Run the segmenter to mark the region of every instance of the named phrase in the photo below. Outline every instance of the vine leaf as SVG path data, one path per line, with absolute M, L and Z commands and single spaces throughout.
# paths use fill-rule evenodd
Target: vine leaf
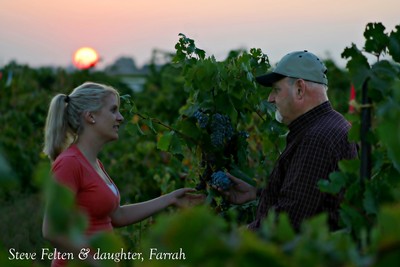
M 379 57 L 381 55 L 386 53 L 387 47 L 388 41 L 389 43 L 388 37 L 385 33 L 385 28 L 383 24 L 381 23 L 368 23 L 365 30 L 364 34 L 365 40 L 366 38 L 365 45 L 365 51 L 373 54 Z
M 324 192 L 335 194 L 339 193 L 342 188 L 346 185 L 346 175 L 340 172 L 335 172 L 330 174 L 329 179 L 330 180 L 321 180 L 317 183 L 321 191 Z
M 169 151 L 169 149 L 173 135 L 173 133 L 174 132 L 170 131 L 159 135 L 159 139 L 157 143 L 157 148 L 163 151 Z
M 145 136 L 143 135 L 147 135 L 142 131 L 140 124 L 139 126 L 139 123 L 134 124 L 136 125 L 137 130 L 139 134 Z
M 392 31 L 389 37 L 388 49 L 389 53 L 396 62 L 400 62 L 400 25 L 397 25 L 395 29 L 395 30 Z
M 378 206 L 376 200 L 376 195 L 370 187 L 367 187 L 364 193 L 364 197 L 363 204 L 365 210 L 367 214 L 371 214 L 376 215 L 378 212 Z
M 346 173 L 354 174 L 358 174 L 360 166 L 360 160 L 358 159 L 353 159 L 351 160 L 343 160 L 339 161 L 338 165 L 340 170 Z
M 369 77 L 370 67 L 370 66 L 367 59 L 362 53 L 356 46 L 355 44 L 352 44 L 352 46 L 347 48 L 342 52 L 341 56 L 346 59 L 350 59 L 347 64 L 346 67 L 348 68 L 352 78 L 353 83 L 356 89 L 358 89 L 362 88 L 362 86 L 365 80 Z
M 397 76 L 397 71 L 394 66 L 390 62 L 386 60 L 382 60 L 374 64 L 371 69 L 370 75 L 371 79 L 369 82 L 369 89 L 368 94 L 375 102 L 379 102 L 386 96 L 390 94 L 391 89 L 391 85 L 393 82 L 392 76 L 393 77 Z
M 154 134 L 157 134 L 157 132 L 154 127 L 153 122 L 154 121 L 150 118 L 147 119 L 142 121 L 144 121 L 144 125 L 145 123 Z

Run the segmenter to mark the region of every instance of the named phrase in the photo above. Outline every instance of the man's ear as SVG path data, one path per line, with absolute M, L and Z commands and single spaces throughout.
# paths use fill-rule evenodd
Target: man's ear
M 295 88 L 296 96 L 297 99 L 303 99 L 305 95 L 306 88 L 306 84 L 304 80 L 300 79 L 298 79 L 295 84 Z

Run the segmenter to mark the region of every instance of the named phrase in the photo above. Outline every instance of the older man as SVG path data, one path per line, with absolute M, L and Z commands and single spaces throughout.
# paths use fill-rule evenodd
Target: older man
M 295 51 L 284 56 L 272 72 L 257 78 L 257 82 L 264 86 L 273 88 L 267 100 L 276 105 L 276 120 L 288 125 L 289 131 L 286 140 L 286 147 L 276 163 L 265 188 L 258 190 L 239 179 L 233 176 L 229 175 L 234 184 L 225 194 L 232 203 L 241 204 L 260 197 L 255 221 L 249 225 L 250 230 L 259 228 L 263 218 L 272 210 L 278 213 L 287 213 L 294 229 L 298 231 L 303 220 L 317 214 L 325 212 L 328 214 L 328 222 L 331 230 L 337 229 L 339 218 L 338 212 L 340 201 L 338 197 L 322 193 L 319 189 L 317 184 L 320 179 L 328 179 L 330 173 L 338 170 L 338 162 L 343 159 L 349 159 L 357 157 L 357 152 L 355 144 L 349 143 L 347 137 L 350 125 L 343 116 L 333 109 L 327 97 L 328 83 L 326 75 L 327 70 L 324 64 L 313 54 L 307 51 Z

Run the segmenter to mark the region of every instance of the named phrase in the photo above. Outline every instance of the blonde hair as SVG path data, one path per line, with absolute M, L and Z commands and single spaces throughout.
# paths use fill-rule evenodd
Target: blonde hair
M 87 82 L 75 88 L 70 95 L 58 94 L 51 100 L 46 121 L 44 133 L 44 147 L 43 151 L 53 162 L 57 157 L 57 156 L 74 142 L 83 130 L 82 115 L 84 111 L 95 112 L 101 109 L 104 103 L 104 98 L 111 94 L 115 94 L 119 98 L 119 94 L 117 90 L 112 87 L 105 85 L 91 82 Z

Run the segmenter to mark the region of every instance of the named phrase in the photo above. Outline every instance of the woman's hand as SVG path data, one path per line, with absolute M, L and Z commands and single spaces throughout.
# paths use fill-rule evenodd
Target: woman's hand
M 206 197 L 202 194 L 195 194 L 193 193 L 197 191 L 196 190 L 191 188 L 182 188 L 174 191 L 169 194 L 172 198 L 172 204 L 178 207 L 185 207 L 197 205 L 204 203 Z

